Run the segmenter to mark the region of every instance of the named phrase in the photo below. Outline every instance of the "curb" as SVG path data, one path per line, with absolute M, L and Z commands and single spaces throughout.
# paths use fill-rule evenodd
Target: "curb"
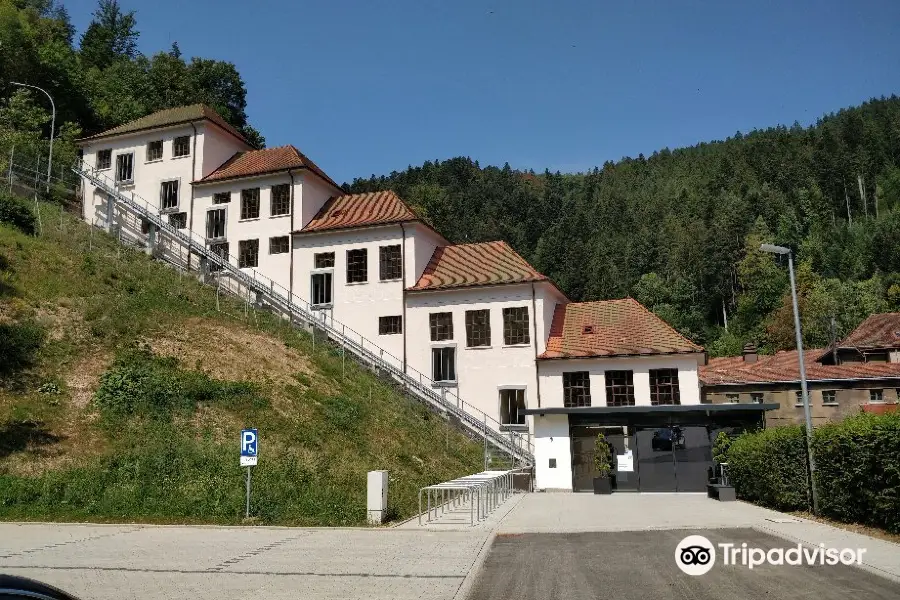
M 464 600 L 468 597 L 492 547 L 494 540 L 498 534 L 496 528 L 487 536 L 470 568 L 453 597 L 453 600 Z

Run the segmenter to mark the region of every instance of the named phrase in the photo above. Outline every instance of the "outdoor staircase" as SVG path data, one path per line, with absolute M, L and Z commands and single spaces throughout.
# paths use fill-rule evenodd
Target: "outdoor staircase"
M 116 208 L 128 211 L 152 225 L 151 240 L 157 235 L 164 235 L 198 260 L 188 260 L 186 264 L 197 269 L 205 279 L 212 274 L 216 276 L 222 289 L 247 299 L 254 298 L 255 302 L 288 319 L 292 325 L 306 326 L 323 332 L 329 339 L 362 362 L 390 376 L 411 396 L 424 403 L 464 429 L 470 436 L 485 441 L 508 456 L 520 466 L 533 465 L 533 446 L 527 435 L 517 432 L 501 432 L 497 421 L 445 389 L 434 387 L 432 380 L 344 325 L 325 316 L 322 311 L 316 311 L 305 301 L 255 270 L 238 268 L 236 258 L 223 256 L 208 248 L 207 239 L 189 230 L 178 230 L 167 222 L 166 215 L 160 215 L 156 207 L 132 193 L 124 194 L 113 180 L 82 161 L 73 165 L 73 171 L 105 193 L 108 199 L 107 223 L 112 224 Z

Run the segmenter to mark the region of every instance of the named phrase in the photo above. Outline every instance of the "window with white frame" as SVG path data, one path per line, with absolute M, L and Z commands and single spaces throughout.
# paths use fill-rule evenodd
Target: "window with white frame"
M 332 292 L 333 272 L 323 272 L 321 273 L 313 273 L 311 276 L 311 303 L 313 307 L 323 307 L 332 305 Z
M 380 281 L 402 279 L 402 254 L 401 247 L 398 243 L 397 245 L 383 246 L 379 247 L 380 263 Z
M 432 348 L 432 378 L 435 383 L 445 383 L 456 382 L 456 366 L 455 364 L 456 350 L 455 346 L 441 346 Z
M 530 343 L 528 307 L 512 307 L 503 309 L 504 345 L 521 345 Z
M 314 256 L 314 266 L 316 269 L 329 268 L 333 268 L 335 265 L 335 252 L 324 252 L 322 253 L 316 253 Z
M 576 372 L 563 372 L 563 381 L 564 407 L 568 408 L 583 407 L 591 407 L 590 376 L 589 372 L 581 371 Z
M 764 394 L 760 392 L 755 392 L 750 394 L 751 398 L 751 402 L 757 404 L 762 404 L 764 401 Z
M 678 369 L 649 369 L 651 405 L 680 405 L 680 394 L 678 374 Z
M 275 254 L 288 253 L 290 244 L 289 236 L 278 236 L 269 238 L 269 254 Z
M 738 404 L 740 399 L 740 395 L 736 393 L 728 393 L 725 395 L 726 399 L 726 403 L 733 404 Z
M 146 155 L 146 162 L 160 161 L 163 157 L 163 140 L 155 140 L 157 141 L 152 141 L 147 144 Z
M 187 226 L 187 212 L 181 212 L 179 213 L 174 213 L 169 215 L 169 224 L 176 229 L 185 229 Z
M 223 204 L 230 203 L 231 197 L 231 193 L 226 191 L 227 192 L 218 192 L 213 195 L 213 204 Z
M 837 404 L 836 394 L 836 390 L 822 390 L 822 401 L 823 405 L 830 405 Z
M 117 183 L 132 183 L 134 179 L 134 153 L 127 153 L 125 154 L 118 154 L 116 157 L 116 162 L 115 179 Z
M 501 426 L 508 428 L 524 428 L 526 424 L 524 411 L 526 407 L 525 404 L 525 388 L 518 388 L 516 389 L 503 389 L 499 390 L 500 411 L 499 412 Z
M 240 219 L 243 220 L 260 218 L 260 188 L 250 188 L 241 191 L 241 206 Z
M 429 317 L 430 335 L 431 341 L 440 341 L 453 339 L 453 330 L 452 313 L 448 312 L 430 313 Z
M 270 195 L 270 216 L 290 215 L 290 184 L 280 184 L 271 186 Z
M 105 170 L 111 168 L 111 162 L 112 152 L 109 148 L 105 150 L 98 150 L 96 156 L 96 165 L 95 165 L 98 170 Z
M 190 136 L 180 136 L 173 139 L 173 157 L 180 157 L 189 156 L 191 151 L 190 146 Z
M 179 205 L 179 180 L 170 180 L 161 182 L 160 195 L 160 206 L 162 211 L 168 211 L 177 210 Z
M 239 253 L 238 258 L 239 268 L 254 268 L 258 266 L 259 244 L 259 240 L 257 239 L 239 241 Z
M 884 401 L 883 389 L 869 389 L 869 403 L 883 403 Z
M 804 405 L 803 400 L 802 390 L 798 390 L 796 391 L 795 392 L 795 406 L 802 406 Z
M 607 401 L 607 406 L 631 406 L 635 405 L 635 399 L 633 377 L 633 371 L 629 370 L 613 370 L 605 372 Z
M 207 211 L 206 218 L 206 238 L 209 240 L 216 240 L 226 238 L 226 210 L 224 209 L 216 209 Z
M 219 243 L 210 244 L 210 251 L 223 260 L 221 261 L 227 263 L 229 260 L 229 242 L 221 242 Z M 211 262 L 209 269 L 211 272 L 220 271 L 222 267 L 218 264 Z

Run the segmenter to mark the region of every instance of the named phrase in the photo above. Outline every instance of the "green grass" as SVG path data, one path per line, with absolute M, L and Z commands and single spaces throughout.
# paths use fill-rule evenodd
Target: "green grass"
M 250 311 L 245 317 L 243 304 L 223 297 L 217 312 L 215 291 L 95 231 L 48 204 L 41 212 L 41 236 L 33 237 L 0 223 L 0 324 L 37 323 L 44 340 L 26 361 L 0 379 L 0 519 L 130 522 L 241 523 L 244 509 L 244 475 L 237 458 L 239 428 L 247 426 L 260 428 L 260 462 L 253 472 L 253 515 L 257 523 L 300 525 L 356 525 L 365 523 L 366 471 L 385 468 L 390 474 L 390 512 L 395 519 L 414 515 L 418 487 L 481 470 L 483 449 L 419 404 L 405 397 L 391 384 L 349 360 L 342 364 L 340 352 L 264 312 Z M 256 372 L 227 378 L 213 376 L 202 365 L 156 355 L 142 344 L 199 323 L 277 340 L 277 350 L 304 359 L 291 378 Z M 69 384 L 91 358 L 108 356 L 96 393 L 85 406 Z M 266 359 L 250 350 L 242 359 L 248 367 Z M 215 357 L 215 342 L 207 350 Z

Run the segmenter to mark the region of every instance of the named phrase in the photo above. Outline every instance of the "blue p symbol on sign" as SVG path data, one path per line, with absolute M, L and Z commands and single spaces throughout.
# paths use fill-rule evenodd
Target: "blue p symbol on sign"
M 257 429 L 249 429 L 247 430 L 242 430 L 241 435 L 241 456 L 257 456 Z

